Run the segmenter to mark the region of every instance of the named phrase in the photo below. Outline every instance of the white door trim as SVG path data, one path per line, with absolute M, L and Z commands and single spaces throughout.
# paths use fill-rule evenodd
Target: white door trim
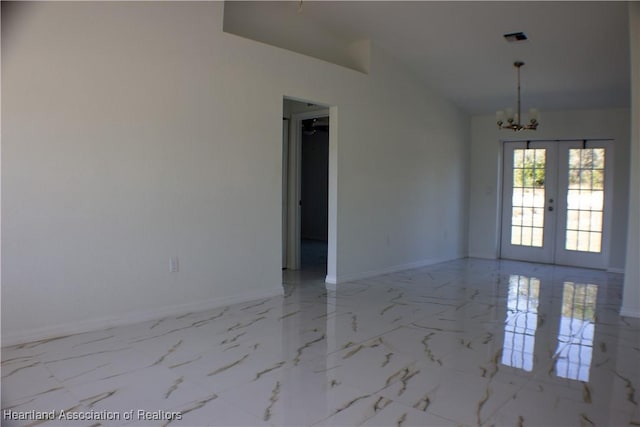
M 287 268 L 287 251 L 288 245 L 287 241 L 288 237 L 288 233 L 287 229 L 288 225 L 288 188 L 289 184 L 288 180 L 289 148 L 289 144 L 290 118 L 283 117 L 282 132 L 282 198 L 281 206 L 282 212 L 282 228 L 281 232 L 282 236 L 282 269 Z

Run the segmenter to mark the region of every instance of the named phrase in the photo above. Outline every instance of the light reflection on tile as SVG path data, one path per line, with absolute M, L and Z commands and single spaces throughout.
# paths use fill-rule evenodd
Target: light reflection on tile
M 509 292 L 507 300 L 508 314 L 505 324 L 505 334 L 502 358 L 503 364 L 528 371 L 533 369 L 535 338 L 538 320 L 538 302 L 540 282 L 537 278 L 518 275 L 511 275 L 509 282 Z
M 558 349 L 555 356 L 557 360 L 556 365 L 556 372 L 558 376 L 588 382 L 592 358 L 595 323 L 596 300 L 598 287 L 593 284 L 578 284 L 570 282 L 564 282 L 563 305 L 558 336 Z
M 226 307 L 2 349 L 2 409 L 15 411 L 44 410 L 177 411 L 184 415 L 181 420 L 101 420 L 101 425 L 180 426 L 218 425 L 239 426 L 274 426 L 505 425 L 640 425 L 640 320 L 618 316 L 623 276 L 598 271 L 506 261 L 464 259 L 339 285 L 327 291 L 319 273 L 288 273 L 284 297 L 269 298 Z M 3 425 L 24 426 L 34 422 L 3 419 Z M 69 424 L 44 421 L 43 426 Z

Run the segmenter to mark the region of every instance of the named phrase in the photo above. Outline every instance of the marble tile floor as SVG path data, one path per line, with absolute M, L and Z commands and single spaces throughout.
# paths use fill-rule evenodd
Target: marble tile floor
M 464 259 L 339 285 L 336 291 L 327 291 L 320 275 L 285 273 L 285 295 L 181 316 L 36 342 L 2 349 L 2 425 L 139 426 L 640 426 L 640 319 L 619 317 L 623 276 L 599 271 L 507 261 Z

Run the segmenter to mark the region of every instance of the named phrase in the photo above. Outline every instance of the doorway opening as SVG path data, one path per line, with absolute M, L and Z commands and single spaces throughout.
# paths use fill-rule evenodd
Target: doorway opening
M 312 102 L 289 99 L 285 98 L 283 102 L 283 131 L 282 226 L 282 258 L 283 278 L 285 282 L 292 282 L 298 279 L 326 281 L 332 283 L 331 278 L 335 276 L 335 230 L 335 215 L 330 215 L 336 205 L 330 201 L 336 196 L 335 180 L 330 178 L 336 174 L 330 159 L 335 152 L 335 136 L 331 116 L 336 114 L 335 107 L 330 108 Z
M 301 234 L 300 268 L 304 270 L 319 270 L 326 274 L 328 239 L 328 176 L 329 132 L 329 116 L 320 116 L 301 120 L 302 125 L 301 142 Z

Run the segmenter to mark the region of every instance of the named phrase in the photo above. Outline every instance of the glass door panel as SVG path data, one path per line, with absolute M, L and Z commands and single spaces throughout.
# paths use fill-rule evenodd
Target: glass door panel
M 543 247 L 544 204 L 545 190 L 544 185 L 545 179 L 546 157 L 546 149 L 531 149 L 513 148 L 513 177 L 511 227 L 511 245 Z
M 604 186 L 604 164 L 605 152 L 604 148 L 570 148 L 568 158 L 568 177 L 567 212 L 565 249 L 601 253 L 602 229 L 602 221 L 604 206 L 603 200 Z
M 510 183 L 503 189 L 503 217 L 502 258 L 527 259 L 540 262 L 551 262 L 553 249 L 552 232 L 547 225 L 554 220 L 553 215 L 553 210 L 547 211 L 548 206 L 552 206 L 553 196 L 548 190 L 555 191 L 555 165 L 553 156 L 548 155 L 554 147 L 549 143 L 530 143 L 528 147 L 526 143 L 505 143 L 504 165 L 505 183 Z
M 562 226 L 563 233 L 557 237 L 556 262 L 562 264 L 599 268 L 607 268 L 607 247 L 609 204 L 610 193 L 607 166 L 611 161 L 612 151 L 610 142 L 606 141 L 560 142 L 558 151 L 560 171 L 559 184 L 566 197 L 560 199 L 558 221 Z

